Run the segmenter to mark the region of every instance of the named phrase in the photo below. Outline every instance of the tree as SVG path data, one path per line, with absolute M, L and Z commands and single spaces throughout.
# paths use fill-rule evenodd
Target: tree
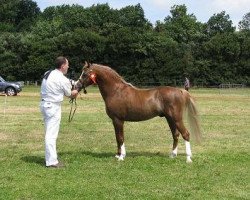
M 22 33 L 2 33 L 0 39 L 0 58 L 1 62 L 0 73 L 1 74 L 6 77 L 9 76 L 14 78 L 12 79 L 21 80 L 26 80 L 27 76 L 26 78 L 23 68 L 23 65 L 27 59 L 27 58 L 29 51 L 29 47 L 27 44 L 27 36 Z
M 150 27 L 152 26 L 145 17 L 144 11 L 140 4 L 138 4 L 134 6 L 128 6 L 123 8 L 119 10 L 119 14 L 118 21 L 115 22 L 123 26 L 134 27 L 138 28 L 138 27 L 142 28 L 143 27 Z
M 174 5 L 171 9 L 170 13 L 171 11 L 172 16 L 169 16 L 165 18 L 165 29 L 168 35 L 178 42 L 181 43 L 188 43 L 195 40 L 195 38 L 199 37 L 201 33 L 202 28 L 201 23 L 198 23 L 195 16 L 192 14 L 187 14 L 187 7 L 184 5 Z M 158 24 L 159 29 L 160 28 L 160 24 Z
M 225 13 L 225 11 L 220 12 L 222 13 L 215 14 L 211 17 L 209 19 L 206 25 L 206 29 L 207 33 L 210 37 L 216 35 L 218 33 L 225 33 L 225 32 L 229 33 L 233 33 L 235 31 L 235 27 L 232 26 L 233 23 L 232 22 L 230 19 L 229 15 Z
M 48 7 L 39 15 L 39 9 L 32 0 L 0 0 L 0 58 L 1 62 L 0 73 L 4 76 L 19 80 L 40 80 L 45 71 L 53 68 L 54 59 L 61 54 L 69 59 L 71 65 L 70 70 L 76 74 L 81 71 L 83 61 L 86 60 L 111 66 L 127 80 L 137 85 L 142 84 L 154 84 L 182 85 L 185 73 L 189 76 L 192 83 L 206 85 L 217 85 L 223 82 L 232 82 L 250 84 L 250 59 L 250 48 L 249 13 L 246 14 L 240 24 L 240 31 L 236 32 L 228 15 L 223 12 L 212 16 L 206 24 L 197 21 L 195 15 L 188 14 L 186 5 L 176 5 L 171 8 L 171 15 L 166 17 L 164 22 L 157 21 L 156 27 L 152 26 L 145 17 L 143 9 L 139 4 L 118 9 L 111 9 L 108 4 L 97 4 L 88 8 L 78 5 L 65 5 Z
M 17 11 L 17 3 L 19 3 L 15 0 L 1 0 L 0 3 L 0 32 L 10 32 L 15 30 L 15 22 Z
M 239 23 L 238 28 L 239 26 L 239 30 L 244 31 L 248 31 L 246 30 L 250 31 L 250 12 L 248 13 L 246 13 L 243 17 L 243 18 Z
M 36 3 L 31 0 L 1 0 L 0 7 L 0 31 L 20 31 L 29 29 L 33 24 L 40 13 L 40 10 Z
M 15 25 L 17 26 L 17 30 L 28 30 L 34 23 L 36 19 L 39 15 L 40 13 L 40 9 L 37 5 L 37 3 L 31 0 L 19 0 L 17 6 L 17 11 L 15 21 Z
M 209 75 L 209 79 L 207 76 L 207 79 L 209 83 L 214 85 L 218 85 L 222 83 L 238 83 L 238 81 L 236 77 L 238 76 L 237 72 L 238 64 L 240 57 L 240 45 L 238 41 L 237 37 L 235 33 L 221 33 L 223 34 L 218 34 L 212 37 L 208 42 L 204 43 L 203 47 L 204 57 L 203 59 L 209 61 L 208 64 L 209 69 L 207 73 Z

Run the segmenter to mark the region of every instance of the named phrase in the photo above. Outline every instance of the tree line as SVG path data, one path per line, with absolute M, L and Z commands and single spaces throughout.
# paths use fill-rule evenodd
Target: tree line
M 42 11 L 33 0 L 0 0 L 0 75 L 9 80 L 39 81 L 46 70 L 53 68 L 54 59 L 60 55 L 66 56 L 70 63 L 70 70 L 68 75 L 72 78 L 77 78 L 82 68 L 82 64 L 85 60 L 96 63 L 107 65 L 114 69 L 123 76 L 125 80 L 136 85 L 141 85 L 151 83 L 155 85 L 181 85 L 185 76 L 190 78 L 192 85 L 214 86 L 224 83 L 237 83 L 250 86 L 250 12 L 244 15 L 238 25 L 238 30 L 234 27 L 229 15 L 224 11 L 214 14 L 206 23 L 198 22 L 194 14 L 189 14 L 186 5 L 173 5 L 168 16 L 162 21 L 157 21 L 154 25 L 145 18 L 144 11 L 140 4 L 119 9 L 113 9 L 107 4 L 98 4 L 86 8 L 79 5 L 65 5 L 48 7 Z

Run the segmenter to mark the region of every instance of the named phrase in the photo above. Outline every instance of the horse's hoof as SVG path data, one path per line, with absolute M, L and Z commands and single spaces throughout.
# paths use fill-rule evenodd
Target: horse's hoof
M 168 157 L 173 158 L 177 157 L 177 154 L 173 153 L 170 153 L 170 156 Z
M 124 155 L 115 155 L 115 158 L 119 159 L 117 160 L 119 161 L 123 161 L 125 157 Z
M 118 161 L 124 161 L 124 157 L 122 156 L 121 155 L 118 159 Z
M 192 163 L 192 161 L 190 157 L 188 157 L 186 161 L 186 163 Z

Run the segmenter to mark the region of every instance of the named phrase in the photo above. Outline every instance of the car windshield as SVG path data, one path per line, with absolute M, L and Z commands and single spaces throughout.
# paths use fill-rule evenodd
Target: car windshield
M 5 82 L 5 81 L 0 75 L 0 82 Z

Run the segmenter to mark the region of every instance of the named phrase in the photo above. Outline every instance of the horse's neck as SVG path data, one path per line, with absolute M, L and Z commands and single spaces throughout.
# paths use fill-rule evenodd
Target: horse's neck
M 108 88 L 107 90 L 107 87 L 101 86 L 99 84 L 99 89 L 102 96 L 105 101 L 110 95 L 111 97 L 111 94 L 114 94 L 115 90 L 112 88 Z
M 99 89 L 102 96 L 104 100 L 110 96 L 116 93 L 117 89 L 123 85 L 124 83 L 123 84 L 122 80 L 117 79 L 117 77 L 108 76 L 106 75 L 102 75 L 104 76 L 100 76 L 98 84 Z

